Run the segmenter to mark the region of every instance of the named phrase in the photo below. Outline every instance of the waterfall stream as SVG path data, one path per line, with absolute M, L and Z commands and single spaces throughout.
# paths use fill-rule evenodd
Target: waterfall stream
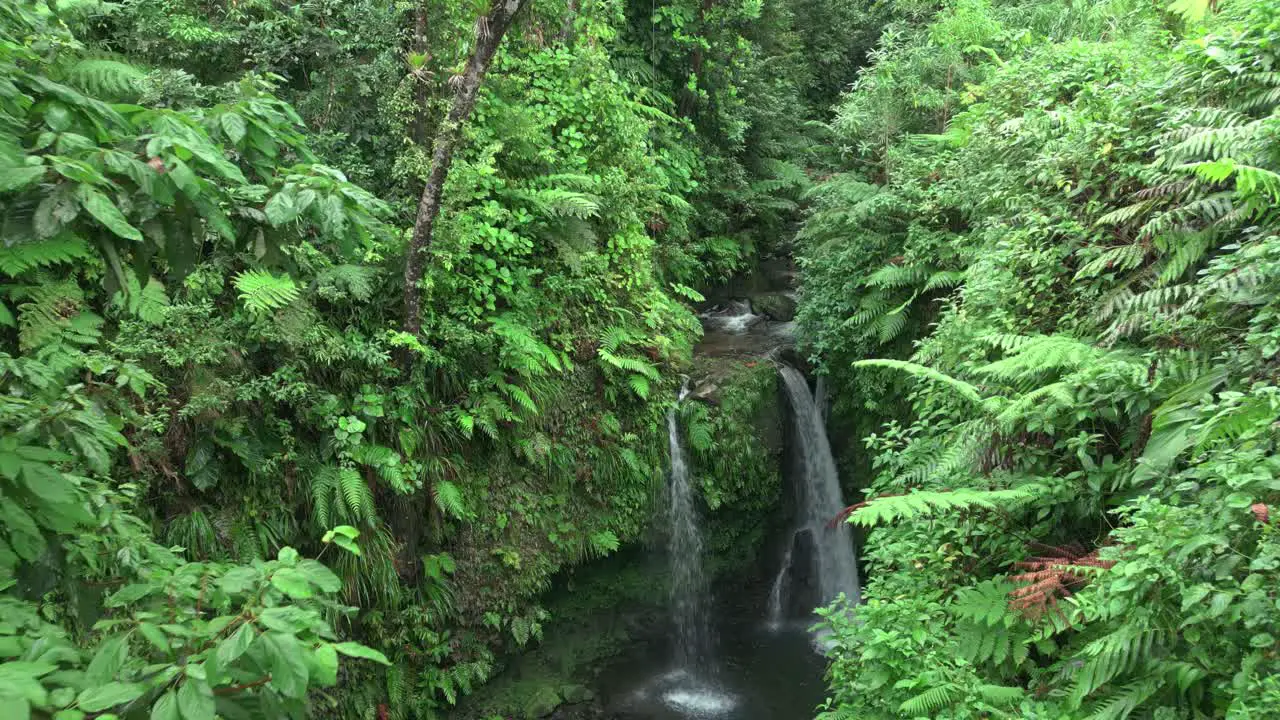
M 816 606 L 826 605 L 843 593 L 852 606 L 859 601 L 860 587 L 851 531 L 846 523 L 838 523 L 832 528 L 831 521 L 845 506 L 821 411 L 803 374 L 793 367 L 781 364 L 779 368 L 793 411 L 797 448 L 803 464 L 797 483 L 799 507 L 796 532 L 789 544 L 770 597 L 769 610 L 771 624 L 780 624 L 785 620 L 788 600 L 785 596 L 797 557 L 796 546 L 802 534 L 807 532 L 811 541 L 811 577 L 815 588 L 813 600 Z
M 687 461 L 681 441 L 677 416 L 678 402 L 667 413 L 671 470 L 668 486 L 668 551 L 671 573 L 670 599 L 675 632 L 675 644 L 677 667 L 689 669 L 706 667 L 711 660 L 709 622 L 707 604 L 708 586 L 702 565 L 703 545 L 696 499 Z M 687 392 L 687 385 L 681 389 L 679 400 L 683 400 Z

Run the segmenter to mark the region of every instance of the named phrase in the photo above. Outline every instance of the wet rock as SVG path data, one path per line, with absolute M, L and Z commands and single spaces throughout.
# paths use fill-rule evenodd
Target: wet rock
M 718 393 L 720 389 L 719 385 L 714 382 L 707 382 L 698 386 L 692 391 L 690 396 L 694 399 L 705 402 L 711 405 L 719 405 Z
M 582 704 L 594 699 L 595 695 L 593 691 L 583 685 L 567 685 L 562 687 L 560 693 L 565 703 L 570 704 Z
M 527 720 L 534 720 L 550 716 L 562 703 L 561 697 L 554 689 L 544 686 L 535 691 L 526 701 L 523 707 L 523 717 Z
M 563 706 L 551 716 L 551 720 L 615 720 L 616 716 L 608 713 L 595 702 L 587 702 L 582 704 Z
M 788 294 L 782 293 L 759 294 L 750 299 L 752 312 L 761 315 L 778 322 L 791 322 L 795 317 L 798 302 Z

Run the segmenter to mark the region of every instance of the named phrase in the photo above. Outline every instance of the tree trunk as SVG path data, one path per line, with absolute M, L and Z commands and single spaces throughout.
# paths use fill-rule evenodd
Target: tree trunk
M 568 44 L 573 35 L 574 24 L 578 13 L 578 0 L 568 0 L 566 8 L 566 12 L 559 32 L 556 39 L 563 44 Z
M 415 10 L 415 22 L 412 51 L 423 58 L 421 66 L 412 68 L 413 73 L 415 110 L 413 126 L 413 138 L 415 143 L 425 144 L 427 139 L 428 117 L 427 45 L 427 26 L 428 12 L 426 4 L 427 0 L 419 0 Z
M 407 252 L 404 275 L 404 306 L 403 331 L 418 336 L 421 328 L 421 299 L 418 287 L 433 236 L 434 225 L 440 210 L 442 193 L 465 122 L 474 108 L 483 79 L 503 38 L 519 11 L 534 0 L 493 0 L 489 11 L 476 22 L 475 46 L 462 74 L 449 80 L 455 94 L 450 111 L 436 133 L 428 178 L 420 200 L 413 232 Z
M 691 117 L 698 101 L 697 91 L 684 88 L 677 109 L 677 114 L 682 117 Z M 704 52 L 700 44 L 694 51 L 691 60 L 691 76 L 696 79 L 695 86 L 704 83 L 702 75 L 704 64 Z M 699 7 L 697 19 L 699 31 L 705 36 L 706 32 L 706 24 L 705 19 L 707 14 L 715 5 L 716 0 L 703 0 Z

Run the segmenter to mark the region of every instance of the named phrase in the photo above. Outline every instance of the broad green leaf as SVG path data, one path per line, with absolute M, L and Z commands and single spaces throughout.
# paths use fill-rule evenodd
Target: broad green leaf
M 18 190 L 41 179 L 46 174 L 46 167 L 42 165 L 17 167 L 0 168 L 0 192 L 9 192 Z
M 177 693 L 177 706 L 183 720 L 213 720 L 215 713 L 215 701 L 211 691 L 205 683 L 189 679 L 182 683 Z
M 108 597 L 104 604 L 108 607 L 121 607 L 136 602 L 152 592 L 157 588 L 148 584 L 131 584 L 124 587 L 115 593 Z
M 89 688 L 80 693 L 77 699 L 78 708 L 87 712 L 99 712 L 131 701 L 140 696 L 145 690 L 145 686 L 135 683 L 112 682 L 107 684 Z
M 265 206 L 264 211 L 270 223 L 274 226 L 280 226 L 297 219 L 301 211 L 295 202 L 294 195 L 289 190 L 283 190 L 272 197 Z
M 322 644 L 315 649 L 312 656 L 312 676 L 316 684 L 327 687 L 334 685 L 337 681 L 338 661 L 336 649 L 331 644 Z
M 167 637 L 158 627 L 153 624 L 145 622 L 141 622 L 138 626 L 139 632 L 154 646 L 161 651 L 166 652 L 170 649 Z
M 106 683 L 114 678 L 123 666 L 129 654 L 128 635 L 122 635 L 109 638 L 100 645 L 86 671 L 86 679 L 89 683 L 96 684 Z
M 118 236 L 135 241 L 142 241 L 143 237 L 139 230 L 131 225 L 120 210 L 107 196 L 87 185 L 82 185 L 76 189 L 82 206 L 97 220 Z
M 219 666 L 225 669 L 231 666 L 250 646 L 256 637 L 256 631 L 250 623 L 245 622 L 229 637 L 220 642 L 217 648 L 216 656 Z
M 260 578 L 258 571 L 250 567 L 236 567 L 225 573 L 217 582 L 218 586 L 225 592 L 232 594 L 239 594 L 255 586 Z
M 271 670 L 270 686 L 276 689 L 287 697 L 300 698 L 306 695 L 309 676 L 309 672 L 306 660 L 307 651 L 293 635 L 272 632 L 264 635 L 266 653 Z
M 50 663 L 19 662 L 0 663 L 0 695 L 23 698 L 24 700 L 42 707 L 48 703 L 48 693 L 38 679 L 55 670 L 56 666 Z
M 231 141 L 236 144 L 239 144 L 246 134 L 246 123 L 243 117 L 233 112 L 230 112 L 222 114 L 219 119 L 223 130 Z
M 355 642 L 340 642 L 333 645 L 338 652 L 351 657 L 370 660 L 388 666 L 391 664 L 384 654 L 374 649 Z
M 308 582 L 318 588 L 323 592 L 330 593 L 336 592 L 342 589 L 343 583 L 328 567 L 315 560 L 304 560 L 299 563 L 298 570 L 302 572 Z
M 156 701 L 152 708 L 150 716 L 150 720 L 181 720 L 176 693 L 172 690 L 168 690 Z
M 304 599 L 313 597 L 314 592 L 306 574 L 301 570 L 294 568 L 282 568 L 271 575 L 271 584 L 282 592 L 294 599 Z

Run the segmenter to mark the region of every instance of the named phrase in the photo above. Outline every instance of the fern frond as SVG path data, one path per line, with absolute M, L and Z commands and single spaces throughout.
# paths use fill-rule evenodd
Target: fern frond
M 431 492 L 433 501 L 440 510 L 457 519 L 465 519 L 468 515 L 461 491 L 455 483 L 445 480 L 439 480 L 433 484 Z
M 870 359 L 853 362 L 853 367 L 882 367 L 901 371 L 920 379 L 943 384 L 955 390 L 962 396 L 975 404 L 982 404 L 982 397 L 977 387 L 928 367 L 909 362 L 889 359 Z
M 264 312 L 284 307 L 296 300 L 299 296 L 299 291 L 292 278 L 285 276 L 276 276 L 266 271 L 252 270 L 241 273 L 234 281 L 234 285 L 240 292 L 240 298 L 251 311 Z
M 13 277 L 34 268 L 86 259 L 93 254 L 89 246 L 82 238 L 67 233 L 63 233 L 47 239 L 13 244 L 0 243 L 0 273 Z
M 67 69 L 66 79 L 68 83 L 92 96 L 118 101 L 134 100 L 141 93 L 141 85 L 146 76 L 142 70 L 121 60 L 106 58 L 85 58 L 77 61 Z
M 1019 487 L 999 490 L 985 490 L 962 489 L 951 491 L 916 491 L 903 495 L 879 497 L 868 501 L 849 516 L 849 522 L 868 527 L 909 519 L 974 508 L 990 509 L 1015 507 L 1038 499 L 1048 492 L 1048 486 L 1038 483 L 1030 483 Z
M 939 711 L 952 705 L 961 697 L 962 693 L 959 687 L 950 683 L 937 685 L 905 701 L 900 705 L 899 710 L 906 715 L 914 717 L 936 715 Z

